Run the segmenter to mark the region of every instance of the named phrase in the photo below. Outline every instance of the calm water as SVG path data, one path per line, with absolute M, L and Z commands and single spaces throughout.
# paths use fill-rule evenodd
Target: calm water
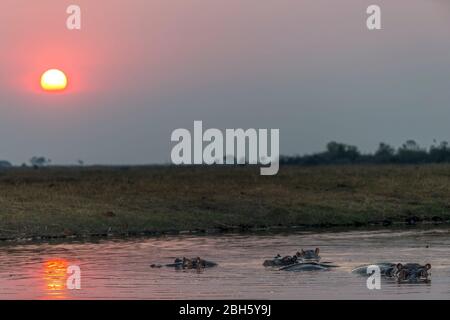
M 332 299 L 362 298 L 375 299 L 450 299 L 450 230 L 411 230 L 407 231 L 368 231 L 325 233 L 304 233 L 268 235 L 229 235 L 196 237 L 192 236 L 178 236 L 148 239 L 120 240 L 106 240 L 95 243 L 70 243 L 48 244 L 0 245 L 0 299 L 98 299 L 102 298 L 149 299 L 214 299 L 218 298 L 243 299 Z M 349 273 L 352 268 L 363 264 L 382 261 L 432 263 L 432 280 L 430 284 L 399 284 L 389 281 L 383 281 L 381 290 L 369 291 L 366 287 L 366 278 Z M 279 271 L 263 268 L 262 260 L 273 257 L 276 253 L 291 254 L 301 248 L 312 248 L 321 247 L 321 256 L 324 261 L 332 261 L 340 267 L 331 271 L 320 271 L 299 273 Z M 219 263 L 219 267 L 198 272 L 193 270 L 181 271 L 166 268 L 154 270 L 148 266 L 152 263 L 168 263 L 178 256 L 199 256 Z M 66 285 L 66 268 L 70 265 L 79 265 L 82 273 L 81 290 L 67 290 Z

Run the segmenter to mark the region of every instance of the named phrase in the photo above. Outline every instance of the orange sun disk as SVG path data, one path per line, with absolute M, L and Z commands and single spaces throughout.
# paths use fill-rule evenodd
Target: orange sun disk
M 52 69 L 48 70 L 42 74 L 40 84 L 41 84 L 41 88 L 46 91 L 61 91 L 65 89 L 66 89 L 68 83 L 67 76 L 61 70 L 55 69 Z

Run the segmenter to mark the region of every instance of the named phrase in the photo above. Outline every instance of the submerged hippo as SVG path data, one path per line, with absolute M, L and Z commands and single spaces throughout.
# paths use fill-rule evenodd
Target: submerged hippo
M 319 255 L 319 247 L 314 250 L 304 250 L 302 249 L 292 256 L 285 256 L 283 257 L 279 254 L 270 260 L 265 260 L 263 263 L 264 266 L 269 267 L 275 267 L 288 266 L 296 263 L 313 262 L 319 262 L 321 258 Z
M 153 264 L 149 266 L 153 268 L 169 267 L 173 267 L 177 269 L 198 269 L 209 268 L 217 266 L 217 263 L 212 262 L 207 260 L 204 260 L 199 257 L 191 259 L 190 259 L 183 257 L 182 259 L 178 258 L 174 259 L 174 263 L 162 265 L 160 264 Z
M 385 276 L 387 274 L 391 274 L 391 270 L 395 265 L 396 264 L 383 262 L 384 263 L 378 263 L 372 265 L 374 265 L 379 266 L 381 275 Z M 364 265 L 362 266 L 357 267 L 351 271 L 354 273 L 361 275 L 365 275 L 369 274 L 367 272 L 369 265 Z
M 279 270 L 286 271 L 292 271 L 296 272 L 307 271 L 324 271 L 332 269 L 330 268 L 335 268 L 338 266 L 327 263 L 309 262 L 301 262 L 297 263 L 286 266 L 281 267 Z
M 429 270 L 432 268 L 430 264 L 421 265 L 417 263 L 409 263 L 405 264 L 397 263 L 380 263 L 376 264 L 380 269 L 381 275 L 387 278 L 395 279 L 399 282 L 426 282 L 430 281 L 431 273 Z M 352 272 L 357 273 L 363 275 L 367 275 L 367 270 L 368 266 L 362 266 L 354 269 Z

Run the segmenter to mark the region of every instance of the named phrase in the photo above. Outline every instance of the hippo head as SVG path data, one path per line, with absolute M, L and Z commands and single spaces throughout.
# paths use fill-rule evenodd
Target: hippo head
M 204 260 L 203 260 L 199 257 L 198 256 L 195 260 L 195 267 L 200 268 L 205 267 L 205 263 Z
M 301 251 L 296 253 L 297 258 L 303 260 L 308 260 L 319 261 L 321 257 L 319 255 L 319 248 L 314 249 L 316 250 L 305 250 L 301 249 Z
M 431 272 L 430 273 L 431 265 L 429 264 L 422 265 L 416 264 L 408 264 L 402 265 L 404 264 L 398 263 L 395 268 L 394 275 L 399 282 L 413 282 L 424 281 L 426 282 L 430 280 Z
M 186 259 L 188 258 L 183 257 L 182 264 L 183 268 L 192 268 L 193 264 L 192 260 L 190 259 Z

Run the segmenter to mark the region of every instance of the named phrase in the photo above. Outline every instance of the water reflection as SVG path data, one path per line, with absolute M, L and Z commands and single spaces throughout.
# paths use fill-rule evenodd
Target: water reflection
M 450 298 L 450 229 L 433 230 L 383 231 L 367 231 L 328 233 L 304 233 L 251 235 L 193 236 L 177 236 L 121 240 L 106 240 L 95 243 L 89 242 L 13 245 L 0 243 L 0 299 L 221 299 L 444 299 Z M 354 275 L 350 271 L 358 265 L 376 263 L 382 261 L 432 263 L 432 280 L 430 284 L 399 284 L 394 281 L 383 281 L 381 290 L 367 290 L 366 278 Z M 261 263 L 277 254 L 292 254 L 302 248 L 306 249 L 320 247 L 323 261 L 332 261 L 340 267 L 331 271 L 294 273 L 279 271 L 263 267 Z M 171 263 L 175 257 L 192 257 L 198 256 L 219 263 L 217 267 L 198 272 L 194 270 L 176 271 L 172 268 L 150 269 L 152 263 Z M 81 269 L 81 290 L 67 290 L 67 268 L 71 265 L 79 265 Z
M 70 265 L 66 259 L 57 258 L 45 261 L 43 265 L 43 278 L 45 285 L 45 290 L 50 298 L 59 299 L 63 299 L 67 298 L 66 292 L 67 288 L 66 286 L 67 278 L 67 267 Z

